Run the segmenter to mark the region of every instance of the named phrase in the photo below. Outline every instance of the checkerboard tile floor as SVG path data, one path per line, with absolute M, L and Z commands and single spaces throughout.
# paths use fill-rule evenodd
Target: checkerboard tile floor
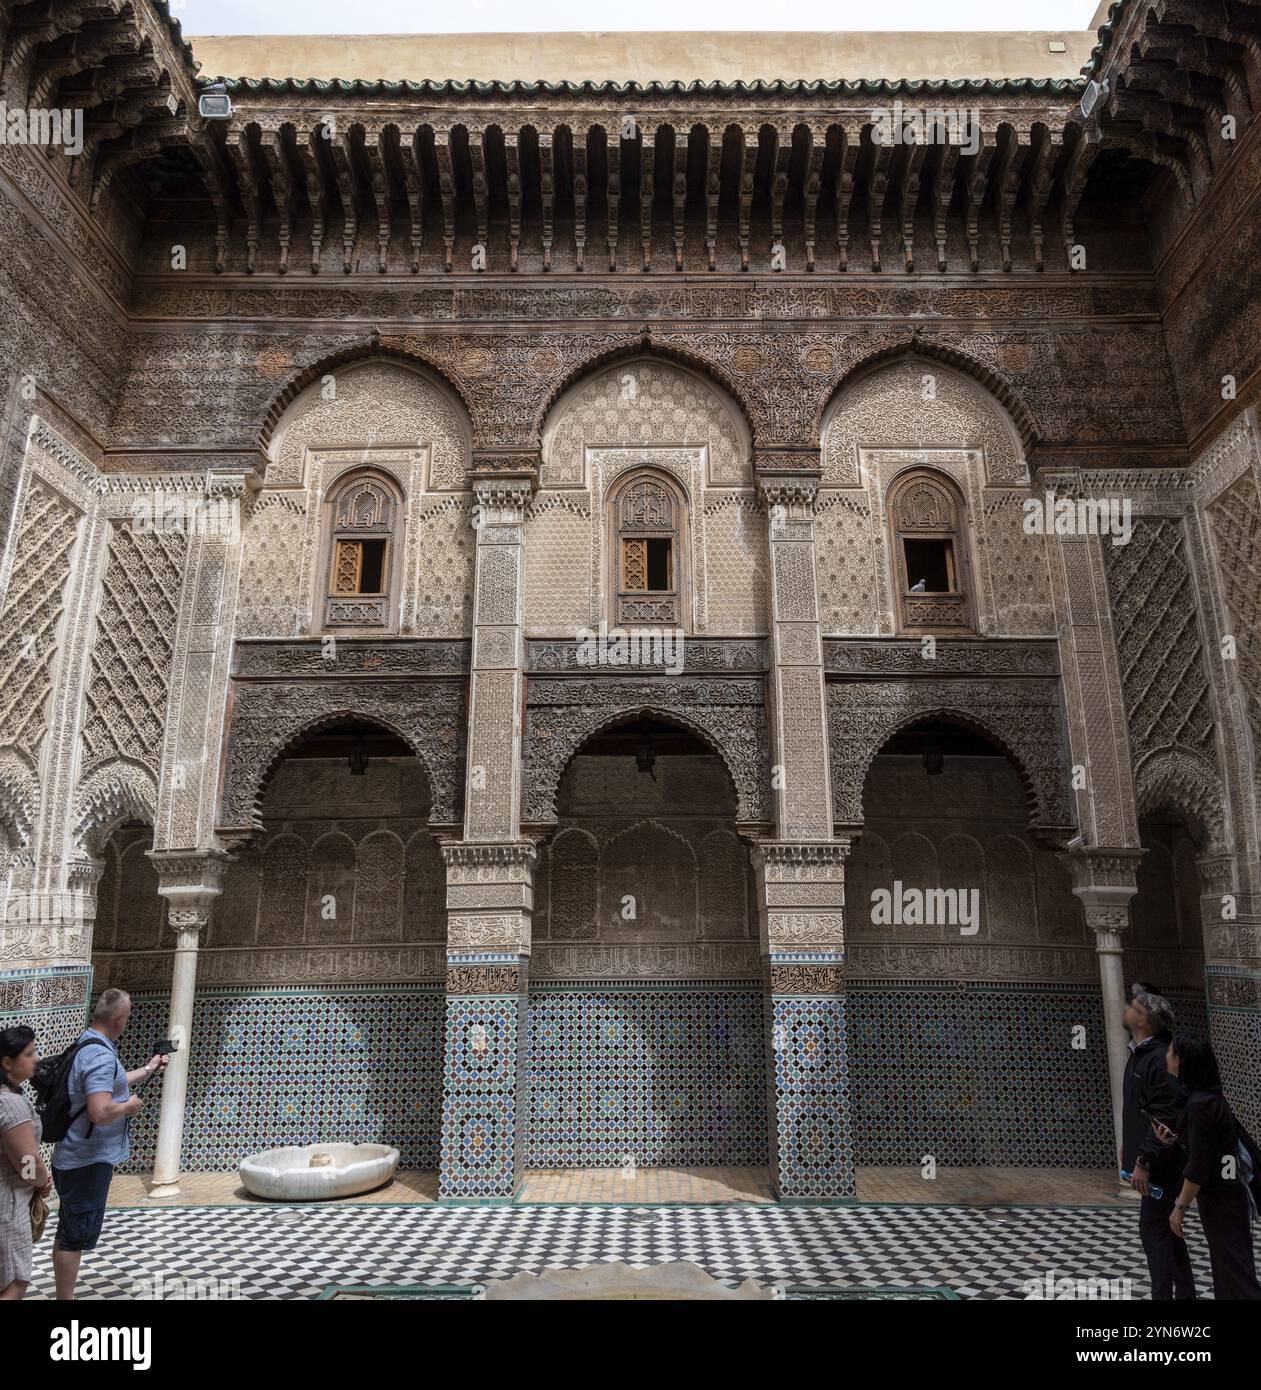
M 1135 1209 L 1075 1207 L 1015 1208 L 924 1206 L 825 1208 L 725 1205 L 642 1208 L 627 1206 L 337 1206 L 129 1208 L 108 1211 L 100 1246 L 84 1259 L 79 1292 L 84 1299 L 151 1297 L 160 1276 L 168 1296 L 198 1286 L 201 1296 L 277 1299 L 315 1298 L 328 1285 L 468 1284 L 554 1267 L 570 1268 L 617 1260 L 640 1266 L 689 1259 L 720 1280 L 831 1286 L 948 1286 L 964 1299 L 1019 1299 L 1028 1279 L 1129 1279 L 1131 1297 L 1148 1296 Z M 50 1239 L 38 1246 L 30 1298 L 51 1297 Z M 1197 1225 L 1188 1222 L 1192 1256 L 1202 1292 L 1209 1289 L 1207 1251 Z

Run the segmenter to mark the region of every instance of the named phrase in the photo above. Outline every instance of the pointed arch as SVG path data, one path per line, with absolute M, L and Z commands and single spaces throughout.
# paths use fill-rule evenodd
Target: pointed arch
M 1067 776 L 1067 754 L 1056 682 L 1021 682 L 1021 689 L 964 681 L 948 682 L 926 681 L 887 685 L 883 683 L 830 683 L 827 690 L 828 733 L 832 767 L 834 821 L 856 827 L 864 820 L 863 795 L 870 767 L 880 751 L 895 735 L 918 724 L 941 720 L 978 735 L 1007 757 L 1021 782 L 1033 837 L 1058 845 L 1067 842 L 1075 827 Z
M 861 358 L 844 374 L 824 401 L 814 421 L 813 442 L 822 442 L 833 413 L 845 392 L 862 380 L 893 364 L 921 359 L 951 368 L 985 388 L 1003 408 L 1025 454 L 1035 447 L 1043 432 L 1040 424 L 1013 383 L 995 367 L 951 345 L 913 334 L 904 341 L 880 348 Z
M 324 356 L 291 374 L 273 396 L 264 413 L 258 437 L 259 448 L 270 456 L 272 442 L 288 409 L 311 385 L 340 368 L 355 369 L 363 365 L 396 365 L 448 391 L 462 407 L 468 448 L 471 453 L 473 411 L 464 391 L 439 361 L 415 349 L 406 350 L 392 345 L 387 346 L 374 336 Z
M 596 352 L 576 364 L 548 390 L 535 417 L 533 439 L 545 457 L 553 429 L 568 402 L 577 392 L 615 367 L 628 366 L 640 362 L 674 367 L 701 379 L 708 389 L 716 393 L 728 410 L 749 458 L 756 440 L 752 413 L 743 394 L 733 379 L 721 367 L 702 355 L 677 346 L 658 343 L 645 336 L 639 339 Z
M 1215 770 L 1208 760 L 1188 748 L 1168 744 L 1146 755 L 1135 769 L 1134 781 L 1137 813 L 1141 818 L 1162 810 L 1170 811 L 1185 821 L 1202 852 L 1219 853 L 1226 842 L 1225 814 L 1221 786 Z
M 754 824 L 770 819 L 766 780 L 766 724 L 762 703 L 726 707 L 708 702 L 683 680 L 672 681 L 673 702 L 637 703 L 575 706 L 570 704 L 529 708 L 523 756 L 523 821 L 540 825 L 557 824 L 557 795 L 564 772 L 585 743 L 608 730 L 644 719 L 659 719 L 692 734 L 720 759 L 729 776 L 737 805 L 737 821 Z M 611 683 L 607 693 L 616 698 L 619 690 Z M 546 689 L 544 681 L 534 687 Z
M 76 850 L 92 858 L 100 858 L 105 843 L 119 826 L 132 820 L 154 826 L 159 789 L 151 770 L 143 764 L 126 758 L 114 758 L 99 766 L 79 785 L 74 804 L 73 831 Z
M 425 774 L 430 801 L 429 823 L 450 824 L 461 819 L 466 731 L 463 684 L 443 681 L 356 684 L 353 692 L 335 680 L 293 687 L 265 682 L 238 685 L 227 741 L 219 819 L 223 834 L 239 837 L 262 829 L 262 799 L 268 782 L 282 759 L 311 734 L 340 721 L 363 721 L 399 737 L 417 758 Z

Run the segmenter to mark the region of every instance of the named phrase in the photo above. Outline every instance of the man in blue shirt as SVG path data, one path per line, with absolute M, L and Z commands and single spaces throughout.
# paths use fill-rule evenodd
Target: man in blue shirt
M 53 1255 L 57 1300 L 73 1300 L 82 1252 L 95 1248 L 102 1226 L 114 1167 L 130 1157 L 130 1120 L 141 1108 L 141 1098 L 131 1094 L 131 1087 L 166 1066 L 169 1057 L 156 1054 L 146 1066 L 127 1073 L 118 1059 L 117 1042 L 128 1024 L 132 1006 L 130 996 L 118 989 L 106 989 L 97 1001 L 90 1024 L 77 1040 L 84 1044 L 75 1056 L 68 1079 L 70 1114 L 76 1116 L 65 1137 L 55 1145 L 51 1171 L 60 1200 Z

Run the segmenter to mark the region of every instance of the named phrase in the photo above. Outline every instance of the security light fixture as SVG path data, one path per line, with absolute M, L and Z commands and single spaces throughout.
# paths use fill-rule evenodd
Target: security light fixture
M 226 90 L 226 84 L 218 81 L 203 90 L 198 99 L 198 111 L 201 118 L 224 120 L 232 118 L 233 110 L 231 99 Z
M 1106 95 L 1108 88 L 1108 80 L 1100 81 L 1092 79 L 1088 84 L 1080 100 L 1079 109 L 1082 118 L 1089 118 L 1102 96 Z

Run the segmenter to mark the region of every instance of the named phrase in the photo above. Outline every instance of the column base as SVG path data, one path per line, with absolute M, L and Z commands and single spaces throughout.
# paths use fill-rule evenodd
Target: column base
M 146 1200 L 159 1200 L 181 1196 L 182 1192 L 178 1179 L 170 1182 L 155 1183 L 146 1194 Z

